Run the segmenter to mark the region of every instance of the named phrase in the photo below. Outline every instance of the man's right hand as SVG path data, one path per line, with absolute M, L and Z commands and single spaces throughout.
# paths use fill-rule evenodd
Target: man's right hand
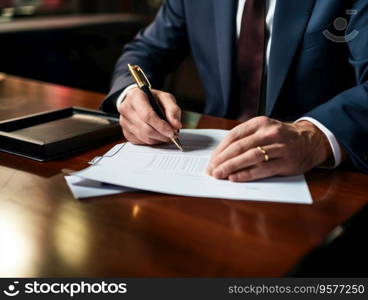
M 171 138 L 175 136 L 177 131 L 182 128 L 181 117 L 181 111 L 179 107 L 176 103 L 175 97 L 171 94 L 156 90 L 152 90 L 152 93 L 156 98 L 160 104 L 169 122 L 167 122 L 159 118 L 151 106 L 145 93 L 138 88 L 133 88 L 127 92 L 127 95 L 123 102 L 119 105 L 120 122 L 125 138 L 130 142 L 134 144 L 147 145 L 152 145 L 169 142 Z

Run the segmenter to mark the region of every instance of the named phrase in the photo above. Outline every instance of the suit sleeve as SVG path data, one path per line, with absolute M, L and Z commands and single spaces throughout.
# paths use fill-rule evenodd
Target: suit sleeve
M 359 33 L 356 37 L 347 43 L 350 51 L 350 64 L 354 67 L 356 75 L 356 86 L 343 92 L 327 102 L 308 113 L 304 116 L 313 118 L 317 120 L 329 129 L 336 137 L 347 153 L 354 165 L 361 171 L 368 173 L 368 20 L 364 14 L 368 9 L 368 4 L 366 0 L 356 1 L 354 9 L 358 13 L 351 17 L 347 30 L 346 35 L 358 31 Z
M 137 64 L 144 70 L 153 87 L 157 89 L 161 88 L 164 82 L 166 75 L 174 70 L 183 60 L 189 54 L 189 47 L 185 17 L 184 0 L 166 0 L 160 9 L 155 19 L 149 26 L 138 33 L 132 42 L 126 45 L 123 50 L 123 53 L 116 64 L 113 76 L 111 89 L 108 95 L 103 102 L 100 108 L 106 112 L 117 113 L 116 104 L 117 98 L 125 88 L 135 82 L 130 77 L 127 64 Z

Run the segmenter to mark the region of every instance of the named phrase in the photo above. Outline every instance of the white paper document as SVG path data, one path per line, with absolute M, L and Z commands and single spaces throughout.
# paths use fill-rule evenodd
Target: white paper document
M 235 183 L 225 180 L 218 180 L 206 175 L 206 168 L 213 151 L 229 132 L 222 130 L 181 130 L 180 136 L 185 152 L 181 152 L 172 144 L 156 146 L 139 146 L 127 143 L 117 145 L 103 156 L 95 159 L 92 166 L 74 174 L 81 178 L 141 190 L 187 196 L 241 200 L 251 200 L 306 204 L 312 204 L 312 199 L 307 184 L 303 176 L 273 178 L 249 183 Z
M 65 179 L 75 199 L 81 199 L 95 197 L 111 195 L 117 194 L 134 191 L 133 189 L 127 188 L 120 186 L 106 184 L 96 181 L 85 179 L 75 176 L 65 176 Z

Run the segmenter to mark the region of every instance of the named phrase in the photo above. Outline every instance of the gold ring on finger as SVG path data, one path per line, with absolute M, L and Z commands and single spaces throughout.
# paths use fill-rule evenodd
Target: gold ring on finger
M 268 154 L 266 150 L 262 147 L 258 146 L 257 149 L 262 152 L 262 153 L 264 156 L 264 161 L 266 162 L 270 161 L 268 160 L 270 159 Z

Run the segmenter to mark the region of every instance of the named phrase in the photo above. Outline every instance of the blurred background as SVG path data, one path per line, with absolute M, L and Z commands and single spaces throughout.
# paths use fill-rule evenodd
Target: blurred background
M 107 93 L 109 90 L 112 72 L 123 46 L 132 39 L 137 32 L 152 21 L 163 0 L 0 0 L 0 72 L 97 92 Z M 175 73 L 170 75 L 165 86 L 165 90 L 174 93 L 184 109 L 201 112 L 203 105 L 203 94 L 198 77 L 192 59 L 188 58 Z

